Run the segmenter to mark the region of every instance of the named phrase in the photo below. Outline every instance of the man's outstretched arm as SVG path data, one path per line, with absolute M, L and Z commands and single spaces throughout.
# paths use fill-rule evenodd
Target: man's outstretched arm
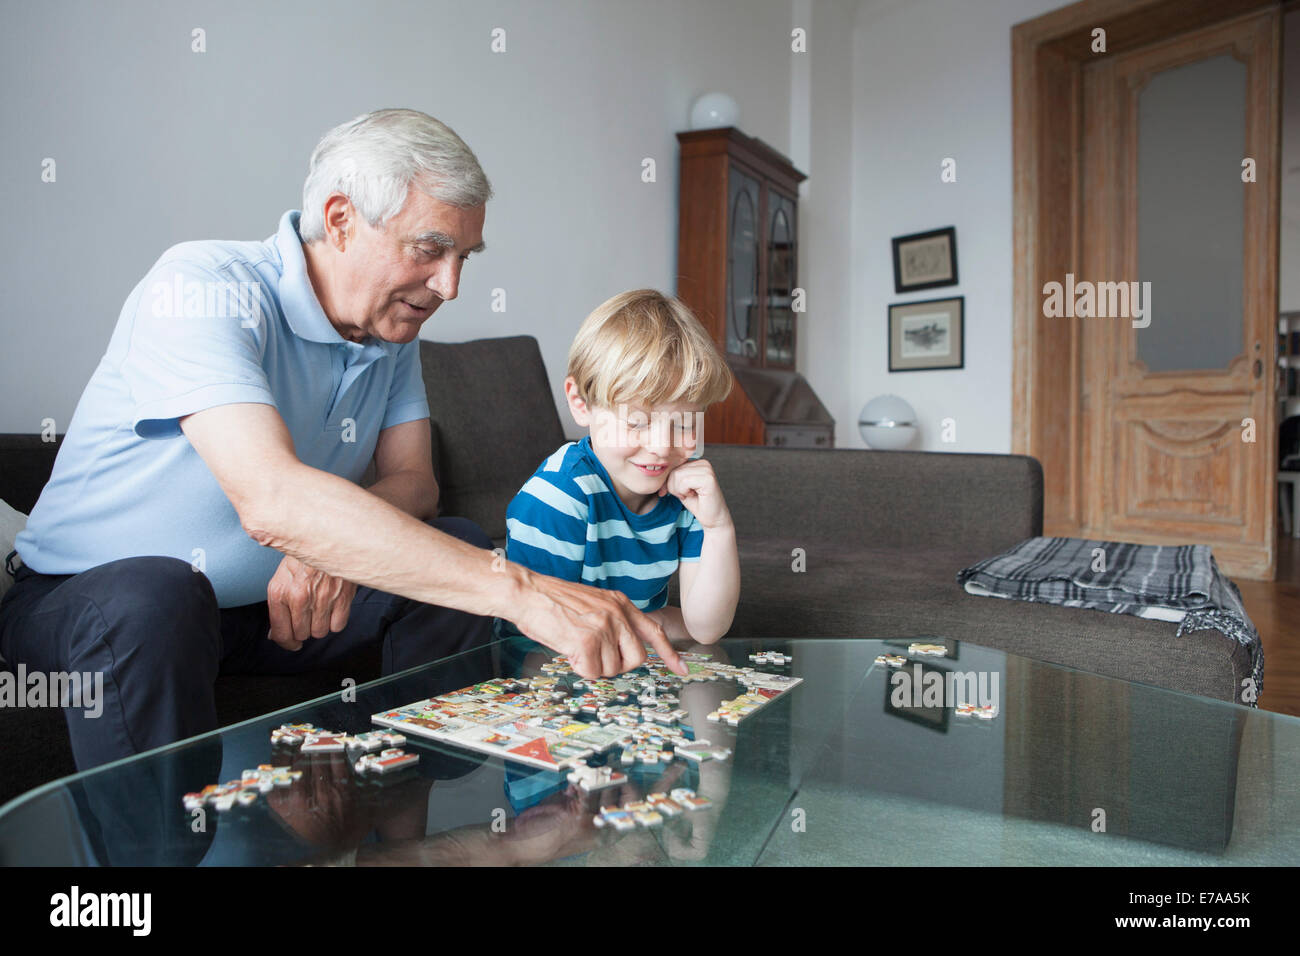
M 610 675 L 638 666 L 644 659 L 644 644 L 650 644 L 675 671 L 684 669 L 660 627 L 635 609 L 625 595 L 538 575 L 434 529 L 351 482 L 301 463 L 294 453 L 292 438 L 279 414 L 271 405 L 249 403 L 217 406 L 180 419 L 181 428 L 229 498 L 248 536 L 327 574 L 424 602 L 482 615 L 508 617 L 527 635 L 570 658 L 577 672 L 585 676 Z

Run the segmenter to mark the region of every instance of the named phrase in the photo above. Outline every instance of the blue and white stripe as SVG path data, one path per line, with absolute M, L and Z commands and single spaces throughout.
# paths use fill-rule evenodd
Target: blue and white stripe
M 655 611 L 666 604 L 668 582 L 682 561 L 698 561 L 704 536 L 696 518 L 673 495 L 665 495 L 648 514 L 634 515 L 613 490 L 607 473 L 585 438 L 580 442 L 569 442 L 547 458 L 512 501 L 507 512 L 507 559 L 541 573 L 624 592 L 640 610 Z

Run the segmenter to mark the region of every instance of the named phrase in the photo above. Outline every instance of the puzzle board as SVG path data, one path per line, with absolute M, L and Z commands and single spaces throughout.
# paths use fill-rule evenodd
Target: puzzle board
M 684 731 L 674 729 L 683 713 L 672 709 L 682 684 L 699 681 L 733 680 L 744 686 L 747 701 L 758 705 L 735 709 L 733 724 L 801 683 L 803 679 L 720 663 L 703 654 L 682 654 L 689 673 L 685 678 L 671 672 L 653 652 L 644 666 L 613 679 L 586 680 L 575 675 L 563 656 L 543 666 L 541 676 L 527 678 L 498 678 L 372 715 L 372 722 L 415 737 L 422 737 L 541 769 L 556 770 L 571 768 L 609 750 L 634 746 L 640 728 L 652 723 L 683 739 Z

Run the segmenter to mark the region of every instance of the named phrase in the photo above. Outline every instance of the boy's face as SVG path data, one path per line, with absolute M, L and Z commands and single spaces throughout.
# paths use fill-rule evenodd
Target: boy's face
M 565 384 L 570 410 L 578 426 L 588 428 L 593 450 L 615 484 L 615 491 L 633 513 L 645 513 L 655 506 L 661 489 L 672 471 L 693 456 L 701 440 L 702 408 L 684 403 L 648 407 L 634 404 L 621 405 L 613 409 L 590 407 L 578 396 L 575 381 L 570 376 Z

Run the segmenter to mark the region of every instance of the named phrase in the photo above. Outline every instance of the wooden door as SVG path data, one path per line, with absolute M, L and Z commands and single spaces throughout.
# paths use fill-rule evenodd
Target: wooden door
M 1062 277 L 1060 298 L 1043 306 L 1075 314 L 1080 337 L 1083 466 L 1080 514 L 1083 536 L 1153 543 L 1205 543 L 1228 575 L 1270 579 L 1274 574 L 1276 467 L 1275 351 L 1277 319 L 1278 12 L 1271 9 L 1099 60 L 1083 69 L 1080 274 Z

